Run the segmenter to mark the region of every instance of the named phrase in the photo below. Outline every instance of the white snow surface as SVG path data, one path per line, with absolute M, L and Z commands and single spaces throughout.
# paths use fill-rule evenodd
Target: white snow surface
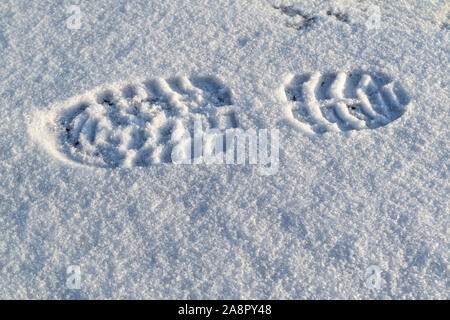
M 449 299 L 449 59 L 450 2 L 446 0 L 375 1 L 363 0 L 331 1 L 245 0 L 160 1 L 102 0 L 73 2 L 6 0 L 0 2 L 0 256 L 0 299 L 11 299 L 345 299 Z M 280 133 L 280 164 L 274 175 L 262 176 L 255 165 L 177 165 L 163 161 L 145 166 L 112 167 L 71 162 L 55 150 L 58 142 L 35 124 L 83 95 L 121 83 L 135 84 L 146 79 L 201 79 L 216 79 L 230 90 L 237 123 L 241 129 L 278 129 Z M 296 120 L 293 108 L 301 102 L 286 99 L 285 89 L 289 79 L 332 74 L 340 78 L 329 91 L 340 100 L 345 76 L 356 72 L 365 78 L 379 74 L 400 86 L 405 109 L 381 125 L 367 126 L 348 112 L 344 102 L 338 103 L 341 116 L 352 120 L 325 130 L 308 125 L 318 119 Z M 81 266 L 81 290 L 71 290 L 66 287 L 66 268 L 71 265 Z M 375 264 L 382 270 L 380 288 L 372 291 L 366 286 L 367 268 Z M 66 27 L 69 5 L 79 5 L 82 15 L 80 30 L 71 30 Z M 378 28 L 368 28 L 368 7 L 378 5 L 382 16 Z

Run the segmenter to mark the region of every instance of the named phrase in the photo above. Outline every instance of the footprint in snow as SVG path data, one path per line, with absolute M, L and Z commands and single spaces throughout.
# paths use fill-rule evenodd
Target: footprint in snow
M 354 130 L 375 129 L 389 124 L 403 115 L 410 100 L 406 93 L 399 84 L 394 82 L 387 76 L 380 74 L 371 74 L 363 72 L 351 72 L 327 73 L 315 72 L 311 74 L 292 75 L 282 87 L 282 94 L 286 104 L 287 118 L 297 127 L 307 133 L 316 134 L 333 131 L 337 132 Z
M 222 130 L 237 127 L 237 120 L 233 106 L 231 90 L 215 77 L 184 77 L 180 76 L 168 79 L 156 78 L 138 83 L 113 84 L 72 98 L 53 107 L 34 123 L 32 132 L 35 138 L 51 152 L 62 160 L 69 160 L 85 165 L 114 168 L 119 167 L 143 167 L 164 163 L 171 163 L 171 156 L 173 148 L 187 143 L 185 138 L 176 132 L 186 132 L 193 133 L 193 122 L 201 123 L 203 130 L 216 128 Z

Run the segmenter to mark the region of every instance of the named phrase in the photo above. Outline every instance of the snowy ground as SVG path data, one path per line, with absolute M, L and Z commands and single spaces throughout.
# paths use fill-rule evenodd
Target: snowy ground
M 3 0 L 0 4 L 0 220 L 0 298 L 69 298 L 73 299 L 114 298 L 237 298 L 248 299 L 449 298 L 448 232 L 449 224 L 449 46 L 450 4 L 445 0 L 378 1 L 360 0 L 324 1 L 251 0 L 243 1 L 156 1 L 104 0 L 72 2 Z M 261 175 L 256 165 L 174 165 L 162 154 L 144 165 L 98 164 L 95 149 L 84 149 L 84 156 L 73 160 L 73 152 L 62 147 L 62 141 L 48 134 L 41 123 L 79 102 L 106 92 L 103 88 L 123 88 L 148 79 L 164 84 L 165 79 L 174 79 L 203 89 L 208 104 L 231 104 L 231 127 L 280 130 L 280 164 L 274 175 Z M 394 82 L 398 101 L 389 100 L 384 104 L 392 111 L 383 119 L 372 122 L 344 115 L 333 121 L 302 112 L 302 108 L 325 107 L 327 91 L 311 81 L 315 76 L 333 83 L 333 78 L 368 75 L 378 86 Z M 66 288 L 66 268 L 71 265 L 81 266 L 81 290 Z M 67 29 L 68 6 L 78 4 L 82 14 L 80 30 Z M 374 264 L 381 270 L 379 288 L 369 289 L 367 268 Z M 371 4 L 378 7 L 382 16 L 380 22 L 370 20 Z M 348 89 L 334 87 L 335 99 Z M 308 90 L 318 97 L 317 105 L 309 100 Z M 351 81 L 338 81 L 336 85 L 354 85 Z M 107 132 L 118 133 L 114 125 Z

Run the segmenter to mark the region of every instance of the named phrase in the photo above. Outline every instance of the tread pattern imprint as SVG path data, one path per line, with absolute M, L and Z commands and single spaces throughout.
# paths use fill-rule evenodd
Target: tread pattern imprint
M 168 79 L 156 78 L 138 83 L 123 83 L 100 88 L 65 101 L 44 114 L 33 128 L 32 135 L 52 153 L 62 160 L 70 160 L 86 165 L 111 168 L 120 167 L 143 167 L 164 163 L 171 163 L 171 151 L 176 145 L 181 150 L 192 147 L 184 135 L 177 134 L 177 132 L 188 132 L 193 136 L 193 121 L 201 121 L 203 130 L 216 128 L 222 130 L 238 127 L 235 111 L 232 105 L 232 92 L 222 82 L 214 77 L 190 77 L 181 76 Z
M 410 100 L 408 96 L 398 83 L 392 81 L 389 77 L 379 74 L 371 74 L 363 72 L 349 72 L 327 73 L 315 72 L 311 74 L 291 75 L 287 80 L 282 88 L 282 95 L 287 103 L 287 116 L 291 122 L 304 132 L 310 134 L 319 134 L 327 132 L 338 132 L 354 130 L 375 129 L 386 125 L 394 121 L 403 115 Z

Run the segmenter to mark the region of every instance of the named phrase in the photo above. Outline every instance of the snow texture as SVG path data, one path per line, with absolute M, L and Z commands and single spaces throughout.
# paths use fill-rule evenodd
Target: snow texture
M 372 1 L 368 0 L 316 1 L 258 0 L 146 1 L 142 0 L 48 1 L 3 0 L 0 7 L 0 298 L 48 299 L 206 299 L 449 299 L 449 57 L 450 3 L 444 0 Z M 188 127 L 191 120 L 199 119 L 207 128 L 278 129 L 280 133 L 280 159 L 277 174 L 262 176 L 255 165 L 177 165 L 168 160 L 171 148 L 182 139 L 171 134 L 181 127 Z M 71 290 L 66 285 L 68 266 L 81 266 L 81 290 Z M 366 285 L 368 267 L 374 265 L 381 269 L 380 286 L 375 291 Z M 78 5 L 82 14 L 79 29 L 68 28 L 69 5 Z

